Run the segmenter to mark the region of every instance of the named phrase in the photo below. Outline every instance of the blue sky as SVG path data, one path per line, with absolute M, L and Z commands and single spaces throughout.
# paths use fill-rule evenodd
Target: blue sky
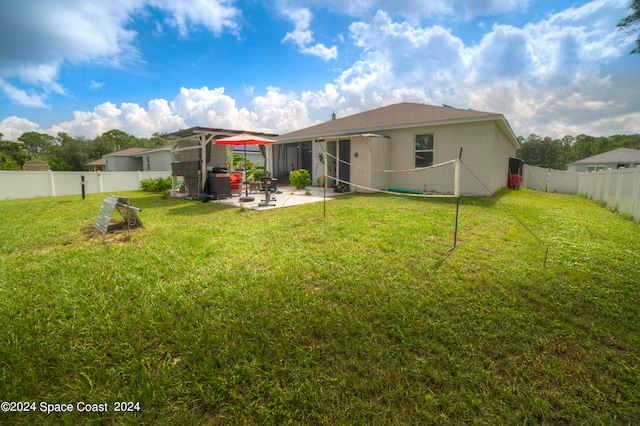
M 328 120 L 333 112 L 342 116 L 402 101 L 452 106 L 503 113 L 517 135 L 526 137 L 531 133 L 554 137 L 579 134 L 600 135 L 640 133 L 640 55 L 629 55 L 634 37 L 616 30 L 616 23 L 628 14 L 631 0 L 568 1 L 560 0 L 361 0 L 349 2 L 342 0 L 111 0 L 107 2 L 79 0 L 0 0 L 0 134 L 13 141 L 27 130 L 92 138 L 114 128 L 141 137 L 193 126 L 204 126 L 284 133 Z

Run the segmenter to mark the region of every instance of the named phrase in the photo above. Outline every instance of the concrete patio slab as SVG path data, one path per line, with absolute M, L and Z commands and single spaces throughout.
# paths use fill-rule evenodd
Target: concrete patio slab
M 265 196 L 265 192 L 258 192 L 248 193 L 249 197 L 253 197 L 255 201 L 245 202 L 239 200 L 245 196 L 245 190 L 240 197 L 236 194 L 231 198 L 209 201 L 232 206 L 248 208 L 254 210 L 267 210 L 286 207 L 317 202 L 321 202 L 325 199 L 323 187 L 308 187 L 304 190 L 297 190 L 292 186 L 282 186 L 278 185 L 278 193 L 271 195 L 271 205 L 264 205 Z M 326 200 L 329 201 L 337 196 L 344 194 L 340 193 L 336 193 L 331 189 L 326 189 Z

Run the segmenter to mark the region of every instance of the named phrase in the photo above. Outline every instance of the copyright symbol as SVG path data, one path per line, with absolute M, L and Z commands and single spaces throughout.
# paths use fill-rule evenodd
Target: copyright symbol
M 10 403 L 5 401 L 0 404 L 0 409 L 4 412 L 5 412 L 9 411 L 10 407 Z

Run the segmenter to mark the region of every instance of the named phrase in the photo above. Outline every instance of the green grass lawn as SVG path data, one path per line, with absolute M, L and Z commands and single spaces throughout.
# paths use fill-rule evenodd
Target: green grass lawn
M 380 195 L 344 195 L 327 203 L 327 218 L 320 203 L 261 212 L 244 211 L 219 204 L 170 199 L 139 191 L 121 193 L 143 212 L 139 213 L 147 229 L 105 237 L 92 229 L 103 195 L 0 201 L 0 401 L 35 402 L 35 412 L 0 412 L 0 423 L 161 424 L 577 424 L 637 424 L 640 420 L 640 225 L 580 197 L 520 190 L 502 192 L 495 198 L 463 198 L 460 207 L 459 246 L 451 252 L 456 201 Z M 109 412 L 80 414 L 78 402 L 107 405 Z M 47 404 L 72 404 L 73 413 L 42 413 Z M 135 412 L 113 412 L 120 401 L 139 403 Z

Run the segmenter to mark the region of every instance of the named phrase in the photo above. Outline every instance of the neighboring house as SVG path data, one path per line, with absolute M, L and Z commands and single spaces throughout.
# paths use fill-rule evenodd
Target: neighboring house
M 171 161 L 172 145 L 170 144 L 149 148 L 131 148 L 111 153 L 106 155 L 102 158 L 85 165 L 91 169 L 100 167 L 103 163 L 105 167 L 100 170 L 109 172 L 130 171 L 171 171 Z
M 157 146 L 136 154 L 134 156 L 142 160 L 142 171 L 171 171 L 171 164 L 172 144 L 164 144 L 166 145 Z
M 87 170 L 94 172 L 101 171 L 105 171 L 106 169 L 106 159 L 103 157 L 101 158 L 85 164 Z
M 146 148 L 129 148 L 127 149 L 111 153 L 104 156 L 106 163 L 106 172 L 129 171 L 140 171 L 144 170 L 142 166 L 142 160 L 138 157 L 134 156 L 140 153 L 146 151 Z
M 400 187 L 412 190 L 421 190 L 421 184 L 415 184 L 415 188 L 398 174 L 386 173 L 382 176 L 377 172 L 390 169 L 404 170 L 442 163 L 458 158 L 462 147 L 462 160 L 465 165 L 461 168 L 460 191 L 462 195 L 490 195 L 508 184 L 509 158 L 514 157 L 519 144 L 508 122 L 502 114 L 413 103 L 399 103 L 352 115 L 281 135 L 273 149 L 271 169 L 279 181 L 288 181 L 288 174 L 291 169 L 305 169 L 310 171 L 314 183 L 318 182 L 324 172 L 324 159 L 327 158 L 329 174 L 356 185 L 377 189 Z M 327 153 L 340 159 L 332 162 Z M 361 190 L 354 186 L 351 190 Z
M 625 148 L 619 148 L 614 150 L 603 153 L 570 163 L 567 167 L 567 170 L 577 172 L 587 172 L 610 169 L 624 168 L 633 168 L 640 165 L 640 150 Z

